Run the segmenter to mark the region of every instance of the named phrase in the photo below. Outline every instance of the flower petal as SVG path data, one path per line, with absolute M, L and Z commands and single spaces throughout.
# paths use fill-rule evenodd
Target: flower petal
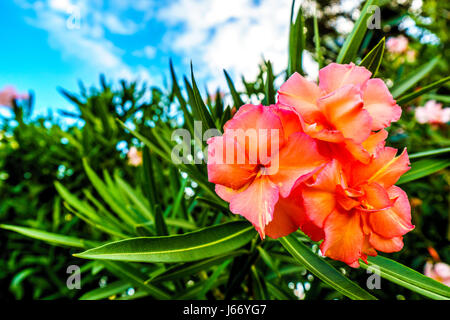
M 342 64 L 332 63 L 327 66 L 323 68 L 319 71 L 319 87 L 328 93 L 332 92 L 348 84 L 355 85 L 359 87 L 368 80 L 371 76 L 371 72 L 366 69 L 366 68 L 358 66 L 352 63 L 348 64 Z
M 306 221 L 301 227 L 301 230 L 313 241 L 319 241 L 323 239 L 324 239 L 325 236 L 322 228 L 320 228 L 310 221 Z
M 335 209 L 336 203 L 336 196 L 335 194 L 336 186 L 340 181 L 340 169 L 337 161 L 333 160 L 322 169 L 317 175 L 313 183 L 305 183 L 302 187 L 302 196 L 306 214 L 311 221 L 319 227 L 323 227 L 323 223 L 330 213 Z
M 285 236 L 295 231 L 303 224 L 306 219 L 306 215 L 305 215 L 301 197 L 299 193 L 301 188 L 297 188 L 291 192 L 288 198 L 279 198 L 279 200 L 275 206 L 273 218 L 271 222 L 267 225 L 265 231 L 266 235 L 274 239 Z
M 334 148 L 334 153 L 338 155 L 338 157 L 342 157 L 346 160 L 343 161 L 348 161 L 349 158 L 353 157 L 364 164 L 369 164 L 372 158 L 383 148 L 385 144 L 385 140 L 388 134 L 386 130 L 381 130 L 377 132 L 372 132 L 368 138 L 364 142 L 360 143 L 355 143 L 355 141 L 351 139 L 345 139 L 343 144 L 338 144 L 338 148 Z
M 369 240 L 370 244 L 377 250 L 388 253 L 396 252 L 400 251 L 403 247 L 403 237 L 399 236 L 400 237 L 387 238 L 380 236 L 379 235 L 375 233 L 371 233 Z
M 377 234 L 387 238 L 399 237 L 414 229 L 414 227 L 411 223 L 411 208 L 406 193 L 398 187 L 392 186 L 387 191 L 390 199 L 395 199 L 394 205 L 391 208 L 379 211 L 369 213 L 369 220 L 372 228 Z
M 379 150 L 385 146 L 385 141 L 388 136 L 388 132 L 384 129 L 377 132 L 372 132 L 370 136 L 362 143 L 363 148 L 371 155 L 375 155 Z
M 253 181 L 245 190 L 232 197 L 230 203 L 230 211 L 235 214 L 238 214 L 244 217 L 253 224 L 263 240 L 265 237 L 265 226 L 272 221 L 275 205 L 278 201 L 279 197 L 279 191 L 277 186 L 269 180 L 267 176 L 261 176 Z
M 290 135 L 297 132 L 303 132 L 302 127 L 299 116 L 294 110 L 288 107 L 283 107 L 280 103 L 279 105 L 273 106 L 272 109 L 277 115 L 280 119 L 283 127 L 284 135 L 285 140 L 287 141 Z
M 259 105 L 258 106 L 246 105 L 240 109 L 236 115 L 224 125 L 225 135 L 235 138 L 242 147 L 245 147 L 246 154 L 251 163 L 266 163 L 273 152 L 277 152 L 280 147 L 284 144 L 284 132 L 280 118 L 276 115 L 270 107 Z
M 338 210 L 334 210 L 325 221 L 324 226 L 325 239 L 321 246 L 321 251 L 327 256 L 333 259 L 342 261 L 350 265 L 356 262 L 361 257 L 364 240 L 364 235 L 361 226 L 361 220 L 360 213 L 355 210 L 351 212 L 341 212 Z
M 321 93 L 319 87 L 314 83 L 307 80 L 296 72 L 281 86 L 278 92 L 279 93 L 278 100 L 281 104 L 294 108 L 306 122 L 313 123 L 317 121 L 317 118 L 321 118 L 321 114 L 316 104 L 317 99 L 320 97 Z
M 291 135 L 288 141 L 280 151 L 279 154 L 272 155 L 270 166 L 267 170 L 271 181 L 278 185 L 282 197 L 287 197 L 296 183 L 300 183 L 308 178 L 324 164 L 328 161 L 326 158 L 319 154 L 316 142 L 304 133 L 298 132 Z
M 233 196 L 234 196 L 240 192 L 242 191 L 240 190 L 235 190 L 222 185 L 216 184 L 215 187 L 215 191 L 218 196 L 222 199 L 227 202 L 230 202 Z M 246 186 L 242 187 L 245 188 L 245 187 Z
M 384 188 L 380 184 L 373 182 L 375 183 L 365 184 L 360 187 L 365 192 L 364 198 L 362 201 L 363 205 L 365 205 L 367 209 L 372 210 L 372 209 L 376 210 L 380 210 L 384 209 L 389 208 L 393 205 L 393 202 Z
M 256 164 L 248 164 L 248 160 L 245 158 L 245 154 L 242 148 L 233 140 L 225 134 L 226 135 L 210 138 L 208 141 L 208 161 L 207 165 L 208 175 L 208 181 L 217 184 L 223 185 L 234 189 L 238 189 L 252 180 L 256 175 Z
M 391 122 L 396 121 L 400 118 L 402 111 L 401 107 L 397 105 L 385 84 L 381 79 L 369 79 L 364 86 L 362 92 L 362 98 L 364 103 L 364 107 L 369 113 L 372 118 L 372 130 L 376 131 L 385 128 L 389 126 Z
M 352 168 L 352 186 L 365 181 L 372 182 L 377 182 L 385 188 L 388 188 L 397 182 L 401 175 L 410 169 L 409 164 L 410 164 L 406 148 L 400 156 L 396 157 L 397 149 L 388 147 L 384 147 L 377 152 L 376 156 L 368 165 L 360 164 L 355 164 Z
M 331 125 L 342 133 L 344 137 L 352 139 L 357 143 L 361 143 L 368 138 L 371 132 L 371 118 L 368 112 L 364 110 L 359 88 L 351 85 L 347 85 L 327 95 L 322 97 L 318 101 L 318 105 Z

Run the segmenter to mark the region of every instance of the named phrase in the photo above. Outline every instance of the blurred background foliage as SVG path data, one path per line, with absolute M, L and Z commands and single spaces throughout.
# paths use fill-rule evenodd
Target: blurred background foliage
M 143 84 L 122 82 L 111 84 L 101 75 L 99 87 L 85 88 L 81 82 L 79 93 L 71 93 L 60 88 L 59 92 L 76 106 L 77 113 L 60 112 L 59 116 L 32 117 L 33 98 L 13 105 L 13 118 L 3 118 L 0 133 L 0 224 L 25 227 L 29 229 L 0 230 L 0 299 L 54 299 L 58 298 L 85 299 L 132 299 L 147 296 L 163 299 L 224 298 L 251 299 L 342 299 L 343 295 L 315 277 L 288 254 L 278 242 L 270 239 L 262 242 L 255 238 L 239 250 L 200 261 L 170 265 L 81 260 L 71 255 L 103 242 L 139 236 L 180 234 L 234 219 L 223 202 L 213 193 L 213 186 L 207 182 L 205 166 L 196 164 L 176 167 L 170 162 L 171 134 L 175 128 L 190 128 L 193 119 L 199 119 L 220 129 L 241 104 L 251 101 L 273 103 L 279 79 L 284 80 L 288 74 L 273 75 L 270 62 L 262 61 L 257 79 L 230 79 L 226 73 L 229 87 L 207 92 L 198 89 L 192 74 L 179 82 L 172 67 L 170 88 L 148 88 Z M 367 30 L 357 57 L 363 57 L 383 39 L 403 35 L 408 38 L 408 51 L 398 53 L 386 51 L 377 75 L 386 81 L 392 92 L 398 90 L 398 84 L 404 84 L 401 94 L 413 92 L 448 75 L 449 47 L 447 24 L 449 17 L 449 3 L 444 1 L 426 1 L 419 7 L 416 1 L 381 1 L 381 29 Z M 401 185 L 410 197 L 415 230 L 406 236 L 404 250 L 389 257 L 422 273 L 426 261 L 450 262 L 449 187 L 450 174 L 447 168 L 430 175 Z M 414 115 L 415 108 L 433 99 L 448 107 L 450 97 L 447 83 L 403 104 L 402 118 L 390 128 L 388 144 L 397 148 L 407 147 L 409 154 L 450 146 L 449 124 L 419 124 Z M 311 1 L 305 1 L 302 6 L 305 32 L 304 47 L 323 66 L 336 60 L 346 37 L 359 15 L 359 10 L 349 14 L 342 11 L 340 1 L 317 1 L 317 26 L 320 33 L 320 44 L 316 47 Z M 401 299 L 422 299 L 421 295 L 383 280 L 382 289 L 370 291 L 378 298 Z M 82 290 L 69 290 L 66 285 L 67 267 L 72 264 L 80 265 L 82 273 Z M 352 269 L 340 262 L 328 261 L 344 274 L 364 287 L 368 275 L 364 269 Z M 126 154 L 135 146 L 143 160 L 139 165 L 132 165 Z M 319 246 L 298 232 L 298 236 L 316 252 Z M 405 84 L 416 71 L 425 67 L 423 76 Z M 202 104 L 207 109 L 211 119 L 200 112 Z M 448 154 L 438 156 L 441 161 L 448 161 Z M 54 233 L 67 238 L 51 239 Z M 55 243 L 50 245 L 35 239 Z

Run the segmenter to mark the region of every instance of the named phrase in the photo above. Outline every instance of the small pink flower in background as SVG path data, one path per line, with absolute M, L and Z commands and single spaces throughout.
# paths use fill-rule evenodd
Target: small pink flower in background
M 138 166 L 142 164 L 142 152 L 138 150 L 137 149 L 136 147 L 132 146 L 129 151 L 127 155 L 128 159 L 128 163 L 133 166 Z
M 408 40 L 405 36 L 401 35 L 396 37 L 391 37 L 387 40 L 386 45 L 387 50 L 392 53 L 402 53 L 407 50 L 409 41 Z
M 450 121 L 450 108 L 442 108 L 442 104 L 438 103 L 434 100 L 430 100 L 425 103 L 425 105 L 421 107 L 417 107 L 415 111 L 415 116 L 418 122 L 424 124 L 424 123 L 437 124 L 442 123 L 446 123 Z
M 12 107 L 13 101 L 14 100 L 25 100 L 29 98 L 29 95 L 25 93 L 26 94 L 21 94 L 17 92 L 15 88 L 12 86 L 7 86 L 1 91 L 0 92 L 0 104 L 1 106 Z
M 414 62 L 416 60 L 417 52 L 417 51 L 410 49 L 408 50 L 407 50 L 406 54 L 406 58 L 408 62 Z
M 439 262 L 434 264 L 430 262 L 425 263 L 424 273 L 425 275 L 448 286 L 450 286 L 450 267 L 447 263 Z

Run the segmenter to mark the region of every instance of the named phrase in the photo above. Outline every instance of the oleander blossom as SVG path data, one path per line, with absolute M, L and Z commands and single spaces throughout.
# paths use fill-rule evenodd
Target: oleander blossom
M 395 37 L 390 37 L 386 42 L 386 47 L 389 52 L 393 53 L 397 53 L 397 54 L 405 52 L 408 48 L 409 41 L 407 40 L 409 39 L 402 35 Z
M 411 209 L 406 193 L 394 184 L 402 174 L 409 170 L 409 160 L 406 150 L 400 155 L 396 157 L 397 149 L 385 147 L 377 152 L 376 156 L 368 165 L 349 159 L 345 162 L 341 162 L 335 159 L 303 184 L 301 192 L 307 217 L 324 232 L 324 240 L 321 244 L 321 250 L 324 255 L 334 259 L 342 261 L 354 267 L 359 266 L 359 259 L 366 260 L 367 255 L 376 256 L 376 250 L 386 252 L 395 252 L 401 250 L 403 246 L 402 236 L 414 228 L 411 222 Z
M 389 253 L 401 250 L 403 246 L 403 236 L 414 228 L 411 222 L 411 207 L 406 193 L 395 185 L 400 176 L 410 169 L 409 157 L 405 149 L 399 156 L 396 149 L 384 146 L 388 133 L 385 129 L 400 118 L 401 111 L 382 79 L 371 79 L 371 72 L 352 63 L 345 65 L 333 63 L 319 71 L 319 85 L 314 83 L 295 73 L 280 87 L 277 105 L 265 106 L 248 104 L 241 107 L 225 125 L 223 135 L 208 140 L 208 180 L 216 185 L 215 190 L 219 196 L 230 204 L 230 211 L 244 217 L 252 223 L 263 240 L 266 235 L 272 238 L 286 236 L 299 228 L 314 241 L 321 241 L 321 252 L 327 257 L 344 262 L 353 267 L 359 267 L 359 258 L 367 262 L 367 256 L 376 256 L 378 251 Z
M 10 107 L 10 109 L 13 105 L 13 101 L 16 100 L 25 100 L 29 98 L 29 95 L 25 93 L 25 94 L 18 93 L 14 87 L 12 86 L 7 86 L 1 91 L 0 92 L 0 106 Z
M 415 116 L 417 121 L 422 124 L 428 123 L 433 124 L 444 124 L 450 121 L 450 108 L 442 108 L 442 104 L 438 103 L 434 100 L 430 100 L 425 103 L 425 105 L 421 107 L 417 107 L 415 110 Z
M 310 137 L 304 133 L 299 131 L 301 127 L 297 114 L 291 110 L 274 105 L 268 106 L 246 104 L 241 107 L 230 121 L 225 124 L 223 135 L 208 139 L 208 177 L 209 181 L 216 184 L 216 192 L 221 198 L 230 203 L 230 211 L 244 217 L 253 224 L 263 239 L 267 235 L 273 238 L 284 236 L 296 230 L 306 222 L 301 208 L 300 196 L 292 191 L 299 183 L 308 178 L 323 165 L 328 161 L 319 153 L 316 142 Z
M 434 264 L 431 262 L 426 262 L 424 269 L 424 274 L 429 277 L 446 285 L 450 287 L 450 266 L 447 264 L 442 262 L 438 262 Z
M 142 163 L 142 151 L 139 151 L 136 147 L 132 146 L 127 154 L 128 162 L 131 166 L 140 166 Z
M 380 78 L 371 78 L 372 73 L 363 67 L 357 66 L 352 63 L 344 65 L 333 63 L 319 70 L 319 84 L 307 80 L 296 72 L 280 87 L 278 100 L 280 104 L 293 108 L 300 116 L 303 131 L 312 137 L 327 142 L 337 144 L 345 149 L 361 162 L 368 163 L 373 156 L 371 152 L 365 148 L 365 144 L 371 144 L 373 139 L 379 139 L 384 140 L 388 134 L 381 131 L 400 118 L 402 110 L 396 103 L 385 84 Z

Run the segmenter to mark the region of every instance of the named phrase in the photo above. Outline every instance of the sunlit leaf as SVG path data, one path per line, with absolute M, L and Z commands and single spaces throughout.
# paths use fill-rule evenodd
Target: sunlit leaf
M 354 27 L 352 31 L 347 37 L 340 51 L 336 60 L 337 63 L 345 64 L 354 61 L 365 34 L 367 30 L 367 22 L 373 13 L 369 11 L 370 7 L 377 4 L 377 0 L 368 0 L 365 4 L 361 11 L 360 15 L 358 19 L 355 23 Z
M 250 241 L 255 235 L 254 228 L 246 222 L 242 221 L 235 221 L 216 226 L 206 228 L 193 232 L 180 235 L 167 236 L 163 237 L 149 237 L 133 238 L 110 243 L 104 245 L 84 252 L 76 255 L 77 257 L 89 259 L 116 260 L 142 262 L 185 262 L 198 260 L 216 256 L 241 247 Z
M 401 184 L 419 179 L 426 176 L 430 175 L 445 168 L 450 165 L 450 160 L 446 159 L 424 159 L 411 163 L 411 169 L 407 172 L 400 178 L 396 184 Z
M 368 257 L 368 265 L 361 261 L 360 266 L 366 269 L 372 267 L 372 273 L 379 272 L 381 276 L 393 282 L 433 299 L 441 299 L 450 300 L 450 287 L 447 286 L 430 278 L 395 261 L 381 256 Z
M 291 235 L 278 239 L 288 252 L 311 272 L 323 281 L 346 296 L 354 300 L 374 300 L 376 298 L 353 282 L 338 271 L 322 258 L 313 253 L 310 249 L 298 240 L 292 233 Z

